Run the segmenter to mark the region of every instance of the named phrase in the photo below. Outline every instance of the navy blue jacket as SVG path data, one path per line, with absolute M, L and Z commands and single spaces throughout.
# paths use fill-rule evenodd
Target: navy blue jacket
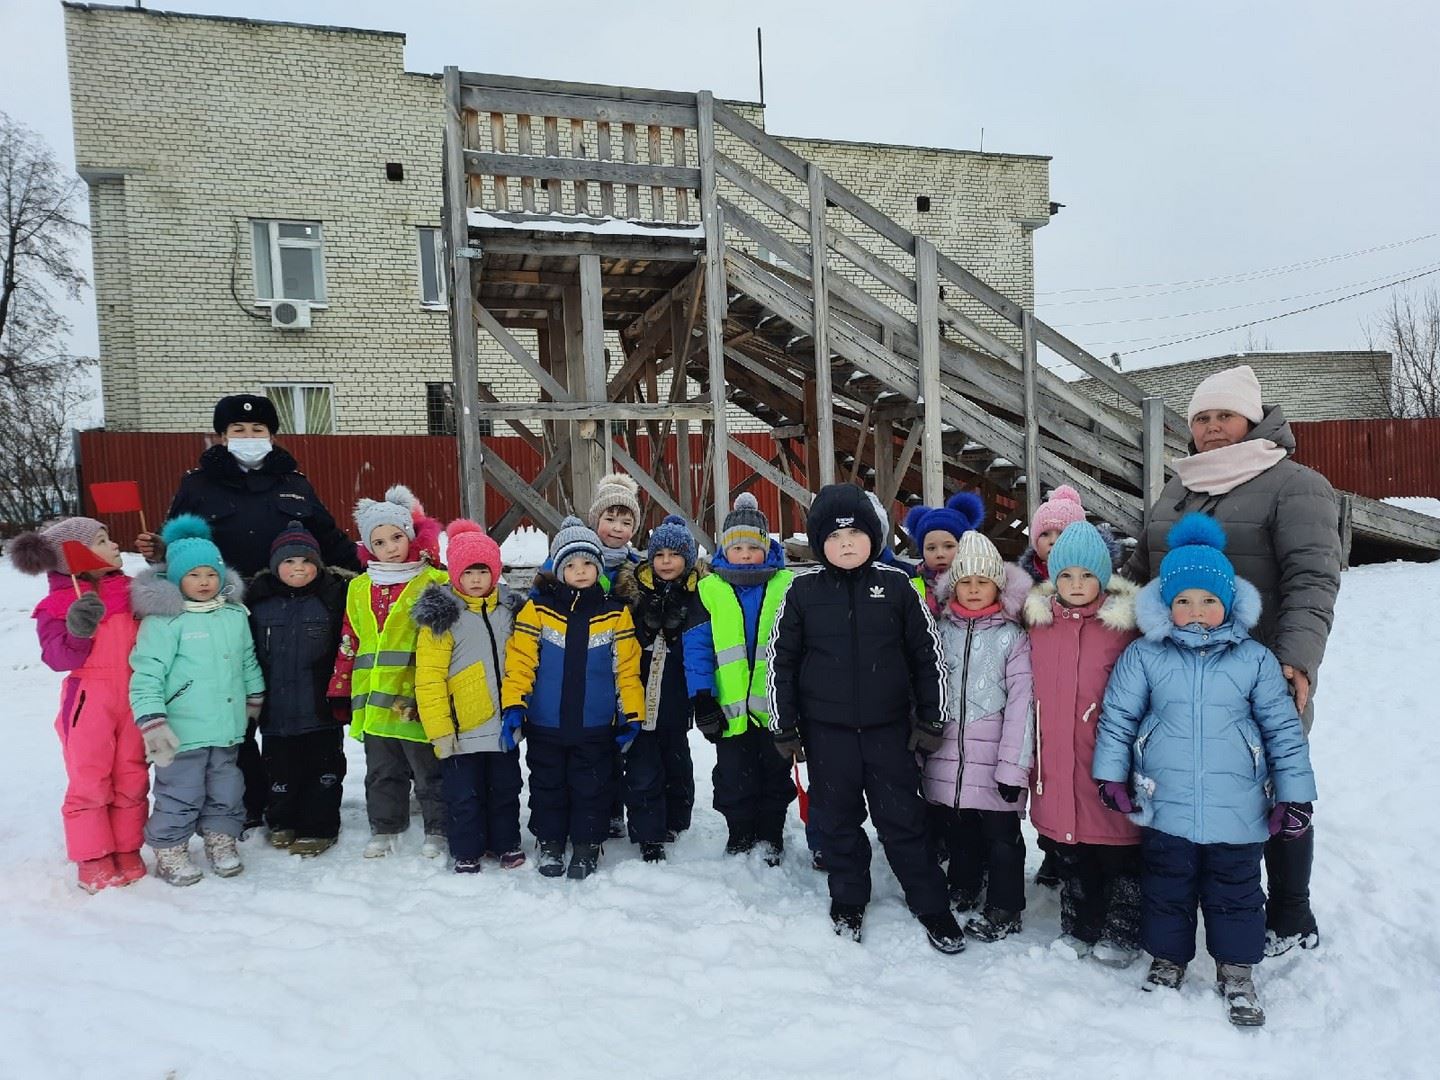
M 265 676 L 266 693 L 259 729 L 267 736 L 294 736 L 336 726 L 326 694 L 340 640 L 348 582 L 327 568 L 309 585 L 297 590 L 286 586 L 267 569 L 255 577 L 246 594 L 257 659 Z

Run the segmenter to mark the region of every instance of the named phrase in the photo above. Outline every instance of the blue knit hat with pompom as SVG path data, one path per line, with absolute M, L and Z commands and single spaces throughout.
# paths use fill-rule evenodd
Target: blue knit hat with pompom
M 1067 525 L 1053 546 L 1046 562 L 1050 582 L 1056 585 L 1062 572 L 1073 567 L 1080 567 L 1092 573 L 1098 580 L 1102 590 L 1108 586 L 1112 574 L 1113 566 L 1110 549 L 1098 529 L 1087 521 L 1081 520 Z
M 226 569 L 217 546 L 213 542 L 210 526 L 201 518 L 191 514 L 182 514 L 166 522 L 160 532 L 165 545 L 165 577 L 177 586 L 188 572 L 202 566 L 213 567 L 223 580 Z
M 1167 539 L 1169 548 L 1160 565 L 1160 595 L 1167 606 L 1183 591 L 1194 588 L 1208 591 L 1220 599 L 1228 616 L 1231 611 L 1235 593 L 1235 572 L 1233 566 L 1223 553 L 1227 540 L 1223 527 L 1212 518 L 1202 513 L 1192 512 L 1181 518 L 1170 530 Z
M 693 568 L 697 557 L 697 544 L 683 518 L 677 515 L 669 515 L 650 534 L 647 553 L 651 562 L 660 550 L 671 550 L 681 555 L 684 560 L 686 573 Z
M 910 509 L 905 517 L 905 531 L 912 539 L 917 550 L 923 550 L 925 535 L 932 531 L 945 531 L 953 535 L 957 540 L 967 532 L 978 531 L 985 518 L 985 508 L 983 500 L 978 494 L 969 491 L 956 493 L 942 507 L 936 508 L 917 506 Z

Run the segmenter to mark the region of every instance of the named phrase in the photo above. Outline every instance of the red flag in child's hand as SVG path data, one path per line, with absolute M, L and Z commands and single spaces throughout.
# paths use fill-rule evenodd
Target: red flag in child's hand
M 793 778 L 798 798 L 799 815 L 802 822 L 808 825 L 809 811 L 809 796 L 801 781 L 798 760 L 793 765 Z
M 141 495 L 138 482 L 134 481 L 96 482 L 88 486 L 97 514 L 112 514 L 141 511 Z
M 107 571 L 117 569 L 114 565 L 99 556 L 83 543 L 71 540 L 63 542 L 62 547 L 69 574 L 73 576 L 90 571 Z

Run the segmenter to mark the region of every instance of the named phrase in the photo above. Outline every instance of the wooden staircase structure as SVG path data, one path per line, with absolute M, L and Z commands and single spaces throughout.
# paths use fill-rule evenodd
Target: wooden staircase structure
M 981 489 L 990 504 L 1009 508 L 998 530 L 1032 514 L 1045 489 L 1065 482 L 1080 490 L 1091 513 L 1133 536 L 1165 480 L 1167 458 L 1188 453 L 1185 419 L 938 250 L 934 240 L 909 231 L 709 92 L 687 93 L 476 74 L 446 68 L 445 209 L 458 427 L 466 512 L 481 516 L 485 483 L 503 492 L 513 509 L 490 529 L 502 538 L 525 514 L 552 531 L 566 510 L 585 509 L 601 472 L 619 466 L 637 479 L 649 503 L 712 535 L 734 494 L 729 473 L 732 454 L 803 510 L 820 484 L 849 479 L 874 489 L 886 504 L 918 496 L 932 506 L 960 487 Z M 1343 516 L 1357 538 L 1425 553 L 1440 553 L 1440 520 L 1348 495 Z M 478 331 L 490 334 L 540 386 L 539 402 L 498 402 L 479 387 Z M 546 464 L 533 484 L 482 450 L 476 420 L 501 420 L 539 451 Z M 1140 412 L 1140 419 L 1082 395 L 1041 363 L 1042 348 L 1101 382 Z M 728 409 L 739 408 L 768 425 L 780 449 L 771 461 L 728 436 Z M 675 460 L 650 454 L 678 434 Z M 700 425 L 703 460 L 693 461 L 690 433 Z M 515 330 L 535 331 L 534 351 L 517 340 Z

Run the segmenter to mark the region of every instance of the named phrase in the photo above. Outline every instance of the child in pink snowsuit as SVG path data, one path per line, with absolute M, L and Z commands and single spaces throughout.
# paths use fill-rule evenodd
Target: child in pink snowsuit
M 12 562 L 27 574 L 48 573 L 50 593 L 33 611 L 44 661 L 51 669 L 68 673 L 62 685 L 61 707 L 56 722 L 69 781 L 62 808 L 68 857 L 79 865 L 78 884 L 88 892 L 131 883 L 146 875 L 145 865 L 139 854 L 148 808 L 149 777 L 142 740 L 128 701 L 129 656 L 137 635 L 137 624 L 130 610 L 129 581 L 120 569 L 120 553 L 101 521 L 77 516 L 17 537 L 11 547 Z M 81 573 L 72 582 L 62 546 L 65 541 L 77 541 L 114 566 L 112 571 Z

